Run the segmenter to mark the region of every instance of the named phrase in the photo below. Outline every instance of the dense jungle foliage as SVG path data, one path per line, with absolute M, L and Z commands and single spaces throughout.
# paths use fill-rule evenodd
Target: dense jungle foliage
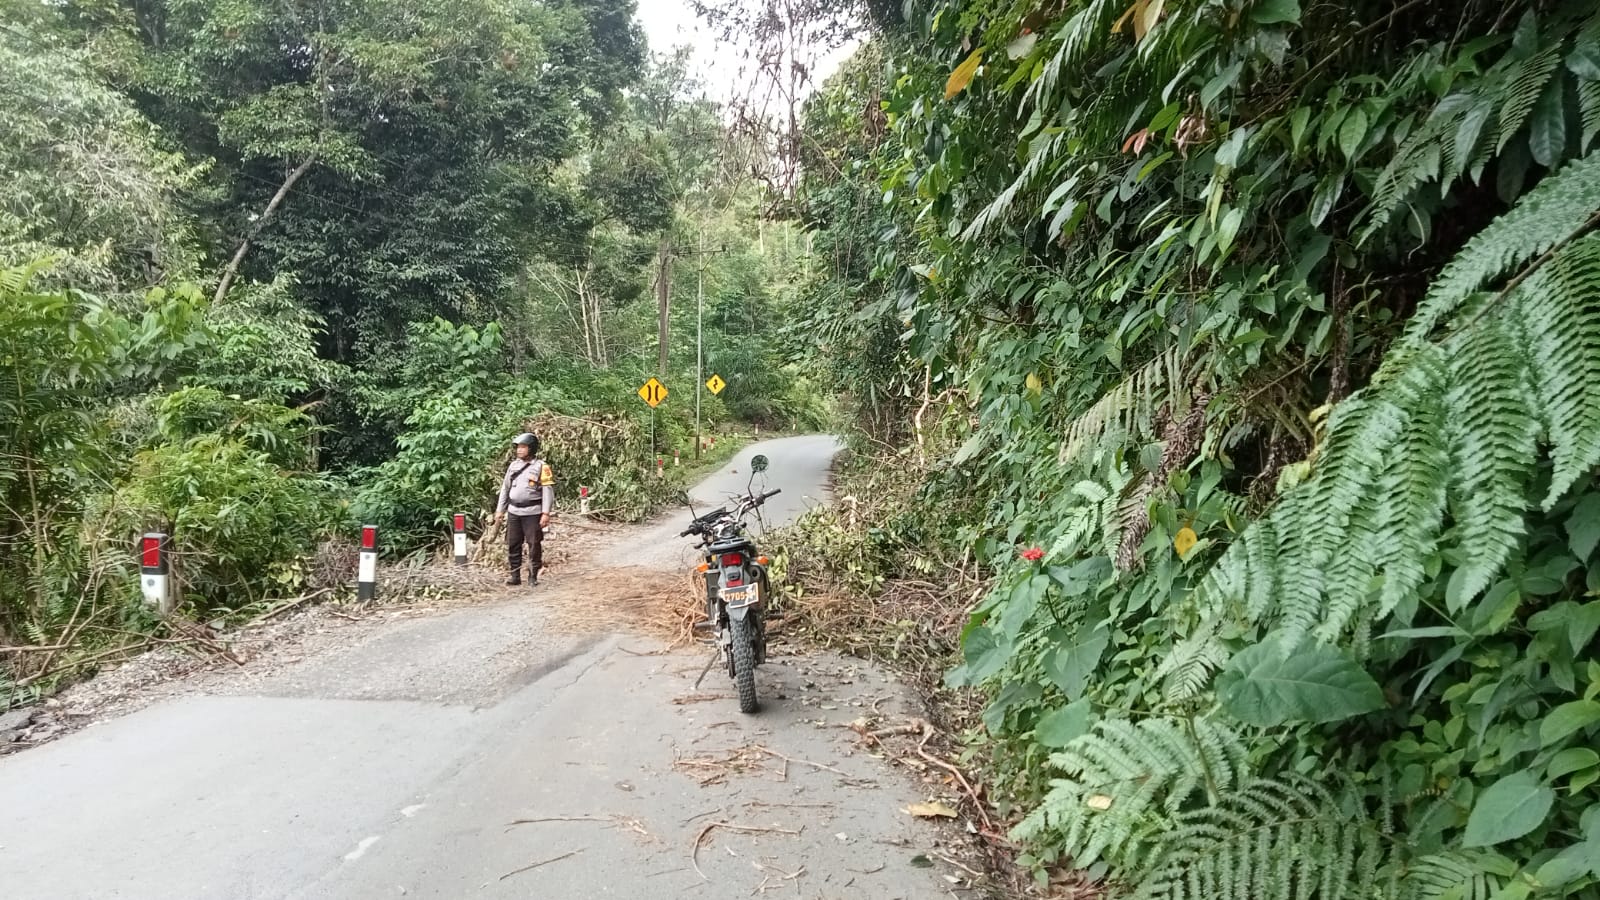
M 696 295 L 703 276 L 706 373 L 720 372 L 729 389 L 703 399 L 707 433 L 741 422 L 785 428 L 816 426 L 826 410 L 805 378 L 785 368 L 773 338 L 791 300 L 787 280 L 806 265 L 791 227 L 757 222 L 762 197 L 742 175 L 757 146 L 731 132 L 680 54 L 650 57 L 629 1 L 561 0 L 421 3 L 410 0 L 88 0 L 53 3 L 0 0 L 0 347 L 0 710 L 27 699 L 100 646 L 160 625 L 138 599 L 133 540 L 148 528 L 172 533 L 184 592 L 178 614 L 210 621 L 304 592 L 318 573 L 318 546 L 374 522 L 394 555 L 437 546 L 452 512 L 484 513 L 514 433 L 540 431 L 565 504 L 589 486 L 598 511 L 621 519 L 642 516 L 669 490 L 652 472 L 656 453 L 694 455 Z M 633 392 L 655 374 L 674 391 L 655 419 Z M 658 355 L 658 309 L 669 302 L 669 341 Z
M 1317 2 L 1309 0 L 911 0 L 855 10 L 866 43 L 804 110 L 805 179 L 797 201 L 813 231 L 818 267 L 803 304 L 812 366 L 844 384 L 862 453 L 875 455 L 879 484 L 917 474 L 892 503 L 864 504 L 850 565 L 859 586 L 984 563 L 992 587 L 972 611 L 950 685 L 981 687 L 988 701 L 975 742 L 989 768 L 989 789 L 1039 873 L 1077 867 L 1116 896 L 1216 898 L 1600 896 L 1600 391 L 1600 11 L 1593 2 Z

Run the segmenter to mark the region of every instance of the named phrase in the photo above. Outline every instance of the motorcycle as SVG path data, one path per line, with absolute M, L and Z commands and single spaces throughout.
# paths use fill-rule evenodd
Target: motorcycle
M 719 649 L 700 677 L 720 660 L 725 666 L 737 689 L 740 711 L 747 714 L 758 711 L 759 705 L 754 679 L 754 668 L 766 661 L 765 621 L 770 591 L 767 557 L 761 555 L 744 524 L 745 517 L 759 508 L 782 489 L 757 494 L 752 490 L 755 477 L 767 470 L 769 460 L 760 454 L 751 460 L 751 476 L 744 496 L 733 495 L 734 509 L 723 507 L 697 516 L 687 494 L 681 496 L 695 519 L 679 536 L 697 536 L 704 560 L 697 569 L 705 577 L 707 618 L 694 626 L 697 632 L 715 631 L 715 637 L 709 641 Z

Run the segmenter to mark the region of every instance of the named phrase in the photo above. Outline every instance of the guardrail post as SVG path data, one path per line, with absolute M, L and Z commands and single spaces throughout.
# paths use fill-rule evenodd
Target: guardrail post
M 364 603 L 372 601 L 376 595 L 376 566 L 378 545 L 377 538 L 377 525 L 363 525 L 362 530 L 358 570 L 358 586 L 357 599 Z
M 166 533 L 151 532 L 143 534 L 140 543 L 141 588 L 145 601 L 164 615 L 171 611 L 172 599 L 170 580 L 170 538 Z

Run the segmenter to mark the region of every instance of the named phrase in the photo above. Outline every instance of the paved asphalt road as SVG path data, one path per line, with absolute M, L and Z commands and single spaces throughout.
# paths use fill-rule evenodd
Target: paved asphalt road
M 424 618 L 352 630 L 351 636 L 265 677 L 207 686 L 0 761 L 0 898 L 541 898 L 948 897 L 955 869 L 918 866 L 941 834 L 903 809 L 933 794 L 858 746 L 844 725 L 871 707 L 886 715 L 913 712 L 904 690 L 869 665 L 828 656 L 776 656 L 757 674 L 766 707 L 757 716 L 740 716 L 723 673 L 713 672 L 698 692 L 691 687 L 706 657 L 697 650 L 668 653 L 641 635 L 558 633 L 536 596 L 514 595 Z M 743 486 L 754 451 L 771 457 L 768 485 L 785 490 L 767 517 L 781 521 L 820 501 L 836 443 L 830 438 L 794 438 L 753 447 L 695 491 L 703 501 Z M 674 560 L 681 556 L 680 516 L 629 532 L 624 541 L 554 575 L 540 590 L 604 596 L 607 559 Z

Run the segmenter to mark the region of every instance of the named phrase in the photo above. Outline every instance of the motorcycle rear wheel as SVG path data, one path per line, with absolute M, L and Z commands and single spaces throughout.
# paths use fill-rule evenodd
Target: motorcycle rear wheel
M 733 677 L 738 695 L 740 712 L 751 715 L 759 710 L 759 702 L 754 681 L 755 655 L 752 627 L 748 619 L 744 620 L 734 619 L 729 622 L 730 629 Z

